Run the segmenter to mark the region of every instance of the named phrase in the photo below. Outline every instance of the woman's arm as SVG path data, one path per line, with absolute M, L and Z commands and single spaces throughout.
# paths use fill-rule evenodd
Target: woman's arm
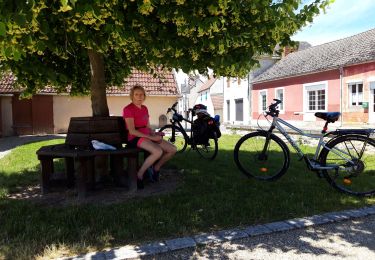
M 154 135 L 153 132 L 153 130 L 150 135 L 145 134 L 139 131 L 135 128 L 134 119 L 132 118 L 125 118 L 125 120 L 128 130 L 128 132 L 132 135 L 139 137 L 147 138 L 153 141 L 157 142 L 161 140 L 161 137 L 157 135 Z M 148 121 L 147 127 L 150 127 L 150 125 Z

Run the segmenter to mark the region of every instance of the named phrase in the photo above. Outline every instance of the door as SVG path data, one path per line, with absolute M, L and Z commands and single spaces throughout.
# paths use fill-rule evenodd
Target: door
M 54 133 L 53 118 L 53 95 L 36 95 L 31 99 L 19 99 L 19 95 L 14 95 L 12 99 L 13 123 L 13 127 L 16 134 L 17 135 L 48 134 Z
M 54 133 L 53 118 L 53 95 L 35 95 L 32 99 L 32 118 L 33 134 L 50 134 Z
M 19 99 L 19 95 L 15 94 L 12 98 L 12 102 L 13 122 L 13 128 L 15 132 L 16 135 L 28 135 L 33 134 L 32 123 L 32 103 L 31 99 Z

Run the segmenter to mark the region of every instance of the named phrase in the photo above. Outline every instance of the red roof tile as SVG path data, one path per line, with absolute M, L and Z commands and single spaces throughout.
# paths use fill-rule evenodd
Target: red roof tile
M 223 107 L 224 98 L 223 94 L 213 94 L 212 93 L 211 98 L 213 105 L 214 109 L 222 109 Z
M 210 78 L 203 84 L 198 92 L 198 93 L 208 89 L 215 83 L 216 79 L 215 77 L 212 77 Z
M 128 78 L 126 78 L 124 83 L 121 87 L 115 86 L 109 87 L 107 90 L 107 94 L 129 94 L 131 88 L 138 84 L 144 87 L 148 95 L 152 95 L 175 96 L 179 95 L 176 81 L 173 72 L 157 72 L 157 76 L 155 77 L 151 74 L 135 70 L 133 72 Z
M 112 86 L 107 88 L 107 95 L 129 95 L 130 90 L 134 85 L 138 84 L 144 87 L 146 91 L 147 95 L 154 96 L 178 96 L 179 94 L 176 81 L 173 72 L 157 72 L 157 76 L 155 77 L 151 74 L 143 72 L 137 70 L 133 70 L 132 74 L 124 80 L 124 84 L 121 86 Z M 14 78 L 12 75 L 8 75 L 0 79 L 0 94 L 3 94 L 19 92 L 19 90 L 12 88 L 14 82 Z M 53 94 L 58 92 L 51 87 L 46 86 L 43 90 L 38 93 L 45 93 Z M 67 92 L 69 92 L 69 88 L 67 86 Z
M 5 94 L 17 92 L 19 91 L 12 88 L 14 87 L 12 87 L 14 83 L 14 78 L 12 74 L 7 74 L 0 78 L 0 94 Z

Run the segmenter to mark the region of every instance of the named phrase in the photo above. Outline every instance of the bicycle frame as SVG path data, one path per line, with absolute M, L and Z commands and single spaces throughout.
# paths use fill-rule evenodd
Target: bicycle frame
M 271 127 L 268 131 L 269 135 L 276 128 L 287 140 L 295 150 L 299 154 L 300 160 L 304 159 L 309 169 L 315 171 L 336 169 L 339 167 L 336 165 L 329 165 L 323 166 L 318 162 L 318 158 L 320 153 L 322 149 L 327 149 L 331 151 L 344 160 L 354 165 L 354 162 L 347 158 L 350 158 L 350 154 L 337 148 L 331 149 L 325 144 L 329 143 L 323 140 L 329 135 L 338 135 L 334 133 L 336 132 L 331 132 L 326 134 L 316 135 L 306 133 L 302 130 L 294 126 L 282 119 L 275 116 L 272 121 Z M 315 139 L 318 139 L 318 144 L 314 155 L 312 160 L 304 154 L 299 146 L 287 132 L 282 125 L 284 125 L 289 128 L 296 132 L 300 135 Z
M 188 144 L 191 144 L 192 135 L 192 131 L 190 131 L 190 136 L 188 135 L 186 130 L 185 129 L 182 125 L 180 121 L 176 120 L 170 119 L 170 121 L 172 125 L 176 125 L 177 124 L 180 129 L 185 133 L 188 138 Z M 184 118 L 182 118 L 182 120 L 187 122 L 191 124 L 192 126 L 193 122 L 194 121 Z M 174 137 L 175 135 L 174 128 L 172 128 L 172 136 Z

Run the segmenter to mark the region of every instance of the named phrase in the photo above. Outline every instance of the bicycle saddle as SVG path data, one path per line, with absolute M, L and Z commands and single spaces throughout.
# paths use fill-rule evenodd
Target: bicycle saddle
M 317 112 L 316 111 L 315 116 L 321 119 L 325 120 L 329 123 L 333 123 L 339 119 L 341 113 L 339 112 Z

